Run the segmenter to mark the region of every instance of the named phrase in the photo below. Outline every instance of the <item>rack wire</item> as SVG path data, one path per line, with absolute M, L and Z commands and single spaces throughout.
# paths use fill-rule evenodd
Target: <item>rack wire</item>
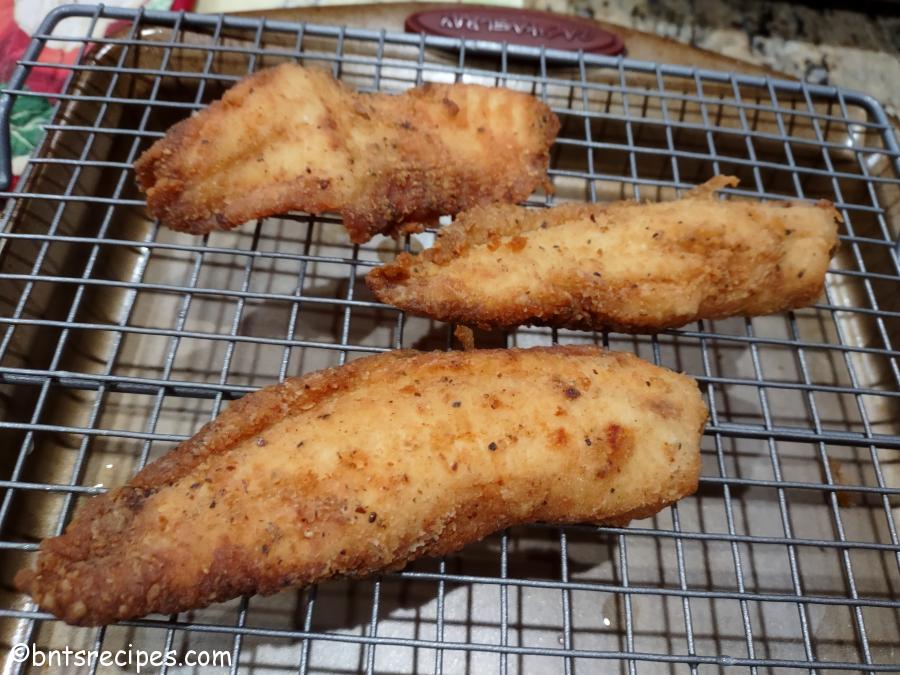
M 685 672 L 896 671 L 900 662 L 900 544 L 896 523 L 900 501 L 898 323 L 900 151 L 882 107 L 867 96 L 830 87 L 615 58 L 259 19 L 71 6 L 52 11 L 35 36 L 0 105 L 8 113 L 12 97 L 33 96 L 29 85 L 45 69 L 63 70 L 66 79 L 44 142 L 7 198 L 0 233 L 0 549 L 4 550 L 2 621 L 4 643 L 33 642 L 40 648 L 228 649 L 234 670 L 321 672 Z M 99 629 L 67 628 L 11 588 L 12 574 L 32 561 L 40 538 L 60 533 L 80 502 L 122 481 L 214 417 L 229 400 L 289 376 L 397 347 L 450 348 L 452 327 L 410 317 L 374 301 L 361 281 L 366 272 L 401 249 L 428 246 L 432 233 L 352 247 L 336 218 L 289 214 L 198 238 L 171 232 L 148 219 L 133 181 L 132 161 L 172 123 L 201 107 L 246 73 L 284 61 L 320 65 L 362 91 L 397 91 L 427 81 L 481 82 L 529 91 L 549 102 L 564 124 L 550 166 L 556 194 L 532 197 L 535 208 L 560 200 L 667 199 L 717 173 L 735 173 L 743 182 L 729 194 L 768 199 L 831 199 L 842 214 L 841 251 L 829 272 L 825 297 L 810 308 L 772 317 L 703 322 L 651 337 L 525 329 L 506 335 L 477 335 L 483 346 L 595 342 L 692 374 L 709 403 L 700 492 L 652 518 L 625 528 L 537 525 L 504 531 L 445 559 L 418 561 L 402 572 L 240 600 L 170 617 L 151 617 Z M 51 65 L 38 60 L 50 39 L 79 46 L 75 63 Z M 7 656 L 4 672 L 24 669 Z

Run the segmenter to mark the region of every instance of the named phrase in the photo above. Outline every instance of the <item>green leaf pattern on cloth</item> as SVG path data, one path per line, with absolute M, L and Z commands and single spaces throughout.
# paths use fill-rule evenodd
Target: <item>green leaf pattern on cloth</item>
M 26 156 L 31 154 L 44 133 L 44 126 L 50 122 L 52 113 L 52 106 L 46 98 L 39 96 L 17 96 L 13 106 L 10 118 L 10 126 L 11 148 L 13 157 Z M 4 89 L 5 85 L 0 84 L 0 90 Z
M 13 173 L 19 176 L 44 134 L 46 125 L 50 123 L 53 112 L 53 93 L 43 94 L 16 95 L 9 122 Z M 0 0 L 0 33 L 7 40 L 20 39 L 21 43 L 0 45 L 0 59 L 0 72 L 8 74 L 27 43 L 27 35 L 33 32 L 47 12 L 57 6 L 67 2 L 86 3 L 91 0 Z M 131 7 L 145 6 L 155 10 L 166 10 L 172 8 L 173 0 L 107 0 L 109 5 Z M 77 46 L 68 42 L 55 45 L 52 40 L 45 45 L 45 52 L 50 53 L 49 62 L 66 63 L 65 53 L 74 53 Z M 179 6 L 190 8 L 194 4 L 182 2 Z M 0 91 L 6 88 L 6 84 L 0 81 Z

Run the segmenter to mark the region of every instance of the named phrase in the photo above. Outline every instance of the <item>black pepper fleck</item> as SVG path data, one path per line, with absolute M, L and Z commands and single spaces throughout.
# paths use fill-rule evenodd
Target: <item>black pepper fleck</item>
M 263 447 L 266 445 L 266 441 L 263 437 L 258 437 L 256 442 L 259 447 Z
M 216 500 L 212 500 L 209 505 L 210 510 L 211 509 L 214 509 L 216 505 Z
M 368 516 L 368 522 L 373 523 L 377 518 L 377 514 L 374 512 L 370 512 Z
M 590 438 L 585 438 L 585 443 L 587 446 L 591 446 L 592 444 L 592 442 Z
M 569 386 L 571 387 L 566 388 L 564 393 L 567 398 L 574 400 L 581 396 L 581 392 L 577 388 Z
M 495 442 L 491 442 L 488 446 L 489 450 L 494 451 L 497 449 L 497 445 Z
M 461 407 L 461 401 L 453 401 L 452 403 L 452 407 L 457 408 Z
M 196 489 L 200 487 L 201 483 L 200 482 L 196 482 L 192 484 L 191 483 L 190 489 Z

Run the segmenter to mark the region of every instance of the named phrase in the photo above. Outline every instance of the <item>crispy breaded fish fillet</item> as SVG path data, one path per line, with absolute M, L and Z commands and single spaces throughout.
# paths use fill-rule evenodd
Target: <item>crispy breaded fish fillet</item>
M 702 319 L 769 314 L 810 304 L 821 294 L 829 261 L 838 245 L 835 209 L 826 201 L 816 205 L 713 199 L 713 190 L 738 183 L 735 178 L 719 176 L 681 200 L 659 203 L 567 204 L 539 211 L 510 205 L 485 206 L 466 211 L 440 233 L 435 246 L 419 255 L 400 254 L 394 262 L 370 272 L 365 281 L 379 300 L 418 315 L 492 329 L 531 324 L 580 329 L 608 329 L 630 332 L 654 332 Z
M 136 161 L 135 169 L 139 185 L 147 195 L 148 210 L 170 228 L 201 234 L 217 228 L 230 229 L 252 219 L 297 209 L 317 214 L 336 210 L 342 215 L 352 242 L 363 243 L 378 233 L 393 233 L 405 222 L 428 222 L 475 205 L 501 200 L 518 202 L 547 181 L 548 151 L 560 126 L 557 118 L 547 106 L 529 95 L 505 89 L 459 84 L 427 84 L 400 95 L 362 94 L 350 91 L 324 71 L 286 64 L 248 76 L 205 110 L 177 124 Z
M 243 397 L 189 440 L 136 475 L 128 484 L 88 502 L 60 537 L 43 541 L 35 570 L 19 572 L 16 583 L 44 608 L 70 623 L 94 625 L 155 612 L 172 613 L 247 594 L 271 593 L 292 584 L 307 584 L 338 575 L 357 576 L 400 567 L 416 557 L 448 553 L 501 528 L 537 520 L 555 522 L 621 522 L 650 515 L 697 488 L 700 462 L 699 440 L 707 413 L 695 381 L 626 354 L 606 352 L 594 347 L 564 347 L 446 353 L 394 352 L 358 360 L 349 365 L 297 378 Z

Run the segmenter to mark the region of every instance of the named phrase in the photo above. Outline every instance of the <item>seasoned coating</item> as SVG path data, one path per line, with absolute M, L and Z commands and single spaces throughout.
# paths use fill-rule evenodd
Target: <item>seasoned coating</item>
M 203 111 L 175 125 L 134 163 L 138 183 L 147 196 L 148 210 L 170 228 L 200 234 L 216 229 L 229 229 L 255 218 L 297 210 L 315 213 L 339 211 L 353 242 L 363 243 L 378 233 L 394 234 L 403 223 L 429 222 L 485 202 L 522 200 L 547 181 L 548 152 L 560 123 L 547 106 L 529 95 L 505 89 L 459 84 L 427 84 L 398 96 L 351 92 L 325 71 L 286 64 L 246 77 Z
M 358 576 L 400 567 L 416 557 L 449 553 L 502 528 L 532 521 L 618 523 L 650 515 L 698 487 L 699 440 L 707 413 L 695 381 L 623 353 L 604 352 L 596 347 L 562 347 L 445 353 L 391 352 L 291 380 L 243 397 L 189 440 L 136 475 L 128 484 L 89 501 L 61 536 L 43 541 L 35 570 L 20 571 L 15 582 L 44 608 L 72 624 L 96 625 L 155 612 L 169 614 L 252 593 L 270 594 L 290 585 L 307 584 L 338 575 Z
M 713 190 L 738 183 L 734 177 L 718 176 L 678 201 L 648 204 L 625 202 L 601 204 L 567 204 L 539 211 L 507 204 L 473 208 L 441 231 L 435 246 L 419 255 L 401 254 L 394 262 L 370 272 L 365 281 L 379 300 L 418 315 L 489 329 L 505 329 L 527 324 L 584 329 L 608 329 L 627 332 L 655 332 L 701 319 L 768 314 L 810 304 L 821 294 L 828 264 L 838 245 L 835 209 L 827 201 L 814 205 L 713 199 Z

